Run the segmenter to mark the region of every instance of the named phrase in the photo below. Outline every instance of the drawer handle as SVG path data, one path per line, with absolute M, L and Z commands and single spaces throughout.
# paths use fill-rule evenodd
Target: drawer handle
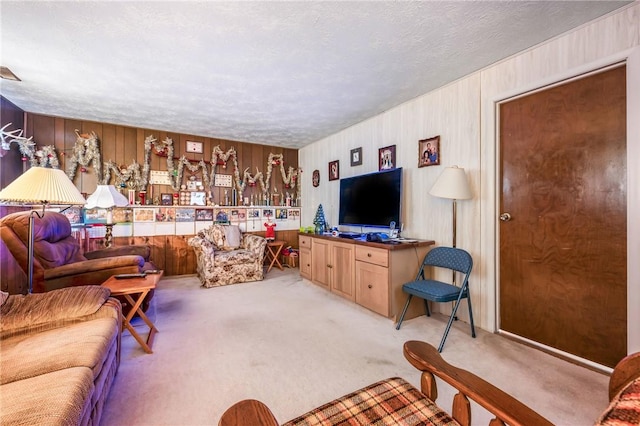
M 368 286 L 369 289 L 372 289 L 373 286 L 370 284 Z
M 371 253 L 367 253 L 367 254 L 368 257 L 372 257 L 372 254 Z

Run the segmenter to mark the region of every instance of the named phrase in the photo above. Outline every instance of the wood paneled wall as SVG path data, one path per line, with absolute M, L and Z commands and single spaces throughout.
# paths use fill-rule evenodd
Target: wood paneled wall
M 176 160 L 185 153 L 187 158 L 196 162 L 203 160 L 210 162 L 213 148 L 217 146 L 225 153 L 231 148 L 235 149 L 241 178 L 246 167 L 253 176 L 259 169 L 266 179 L 269 154 L 283 154 L 285 172 L 291 167 L 298 168 L 298 150 L 292 149 L 154 130 L 122 126 L 105 123 L 70 119 L 30 113 L 25 114 L 11 103 L 2 98 L 2 121 L 15 123 L 12 127 L 24 129 L 27 137 L 32 136 L 37 146 L 54 145 L 59 155 L 60 167 L 66 171 L 67 159 L 71 156 L 77 139 L 76 130 L 83 134 L 95 132 L 100 141 L 101 159 L 103 163 L 110 160 L 124 168 L 136 160 L 141 166 L 144 161 L 144 140 L 151 134 L 160 142 L 169 137 L 174 141 L 174 156 Z M 162 236 L 149 237 L 114 238 L 114 245 L 146 244 L 152 247 L 151 258 L 158 267 L 165 270 L 166 275 L 196 274 L 195 253 L 186 241 L 192 236 Z M 4 245 L 0 243 L 0 280 L 3 290 L 13 293 L 20 293 L 26 282 L 26 277 Z M 23 172 L 19 151 L 15 147 L 0 160 L 0 177 L 8 184 Z M 92 164 L 84 173 L 78 169 L 74 182 L 81 192 L 91 194 L 98 183 Z M 299 190 L 285 188 L 279 165 L 273 165 L 270 183 L 271 191 L 275 188 L 282 194 L 289 192 L 293 194 Z M 297 230 L 276 232 L 276 237 L 294 248 L 298 247 Z M 151 153 L 150 170 L 167 171 L 166 158 Z M 187 141 L 203 142 L 203 154 L 185 152 Z M 148 186 L 147 193 L 158 197 L 162 192 L 173 193 L 170 186 L 154 185 L 153 191 Z M 215 171 L 220 174 L 234 174 L 234 164 L 228 160 L 226 168 L 219 166 Z M 88 250 L 104 248 L 104 240 L 100 238 L 88 241 Z M 212 187 L 214 202 L 220 203 L 224 196 L 224 188 Z M 253 187 L 246 186 L 244 197 L 259 196 L 260 184 Z M 185 169 L 183 184 L 192 175 Z M 197 177 L 202 178 L 202 173 L 198 172 Z M 264 236 L 264 231 L 256 234 Z M 113 175 L 110 182 L 114 182 Z
M 175 275 L 196 274 L 197 262 L 194 249 L 188 245 L 188 240 L 193 236 L 177 235 L 160 235 L 162 236 L 140 237 L 115 237 L 113 240 L 113 247 L 133 245 L 147 245 L 151 247 L 151 259 L 158 268 L 164 270 L 165 276 Z M 291 230 L 289 231 L 276 231 L 276 239 L 288 242 L 284 247 L 298 248 L 298 230 Z M 104 239 L 103 238 L 91 239 L 88 243 L 88 250 L 98 250 L 104 248 Z M 266 232 L 255 232 L 256 235 L 264 236 Z
M 5 244 L 0 239 L 0 286 L 3 292 L 11 290 L 12 293 L 23 293 L 27 287 L 27 278 L 18 264 L 8 250 Z M 23 171 L 23 163 L 17 146 L 14 143 L 9 151 L 4 151 L 3 155 L 0 159 L 0 189 L 4 188 L 19 176 Z M 5 130 L 10 131 L 17 129 L 24 129 L 24 112 L 19 108 L 5 98 L 0 96 L 0 129 L 11 122 L 11 125 Z M 5 207 L 0 207 L 0 217 L 21 210 L 21 208 Z
M 261 171 L 266 179 L 269 153 L 283 154 L 285 171 L 290 167 L 298 168 L 298 151 L 293 149 L 191 135 L 150 129 L 129 127 L 91 121 L 86 121 L 27 113 L 27 135 L 32 136 L 37 145 L 54 145 L 60 156 L 60 166 L 65 170 L 77 139 L 76 130 L 83 134 L 96 133 L 100 142 L 102 161 L 112 161 L 124 168 L 136 161 L 142 166 L 144 159 L 144 139 L 152 134 L 161 143 L 167 136 L 173 140 L 174 156 L 176 160 L 184 154 L 187 159 L 197 162 L 201 160 L 211 161 L 213 147 L 218 146 L 225 153 L 231 148 L 235 148 L 241 179 L 245 169 L 249 168 L 251 175 L 255 174 L 257 169 Z M 93 169 L 90 165 L 86 173 L 77 172 L 74 182 L 81 192 L 91 194 L 98 183 Z M 285 189 L 279 166 L 273 165 L 270 185 L 282 193 L 292 190 Z M 166 158 L 151 153 L 150 170 L 167 171 Z M 203 154 L 187 153 L 185 149 L 187 141 L 203 142 Z M 154 195 L 173 192 L 170 186 L 154 185 L 154 189 L 148 188 L 149 195 L 152 191 Z M 215 170 L 220 174 L 233 174 L 234 169 L 232 161 L 228 161 L 226 168 L 220 166 Z M 224 188 L 213 187 L 214 202 L 220 203 L 224 196 Z M 247 186 L 243 195 L 250 197 L 252 193 L 257 197 L 261 187 L 257 185 L 252 188 Z M 191 174 L 185 169 L 183 184 Z M 199 171 L 196 175 L 202 181 L 202 175 Z M 114 182 L 113 175 L 110 183 Z
M 3 155 L 0 159 L 0 188 L 4 188 L 19 176 L 23 171 L 23 163 L 18 148 L 16 144 L 12 144 L 10 151 L 3 151 Z M 12 131 L 18 129 L 24 129 L 24 112 L 19 108 L 4 97 L 0 96 L 0 129 L 11 122 L 11 124 L 5 131 Z

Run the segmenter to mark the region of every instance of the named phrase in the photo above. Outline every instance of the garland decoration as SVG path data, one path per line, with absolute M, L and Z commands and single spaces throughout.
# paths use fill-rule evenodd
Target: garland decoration
M 59 169 L 59 163 L 58 158 L 55 147 L 52 145 L 47 145 L 37 150 L 30 157 L 31 167 L 37 166 L 42 167 L 50 167 L 55 169 Z
M 216 165 L 222 165 L 226 170 L 227 162 L 232 156 L 234 160 L 234 164 L 237 169 L 237 158 L 236 151 L 234 147 L 232 147 L 225 153 L 221 150 L 219 144 L 213 148 L 212 153 L 212 162 Z
M 293 189 L 296 187 L 296 183 L 298 175 L 298 169 L 295 169 L 290 165 L 286 174 L 285 172 L 283 164 L 280 169 L 281 169 L 281 173 L 284 185 L 285 188 L 289 189 Z
M 174 174 L 172 189 L 175 191 L 179 190 L 182 180 L 184 172 L 185 165 L 189 171 L 194 174 L 201 170 L 203 175 L 203 186 L 206 188 L 210 188 L 211 183 L 209 178 L 207 165 L 205 161 L 201 160 L 196 164 L 192 164 L 192 162 L 187 159 L 185 155 L 182 155 L 178 161 L 178 170 L 177 175 Z
M 172 139 L 167 137 L 160 143 L 154 136 L 148 136 L 145 140 L 145 157 L 141 172 L 140 165 L 135 161 L 126 168 L 121 168 L 111 161 L 105 163 L 105 176 L 104 183 L 108 183 L 112 173 L 116 176 L 116 185 L 122 187 L 128 186 L 133 189 L 142 190 L 147 186 L 149 173 L 150 153 L 166 158 L 167 169 L 170 175 L 171 188 L 175 191 L 180 191 L 186 169 L 191 174 L 202 172 L 203 185 L 208 191 L 214 184 L 218 167 L 226 168 L 231 160 L 233 165 L 233 185 L 238 192 L 238 199 L 243 199 L 246 186 L 253 187 L 259 184 L 263 198 L 267 200 L 269 193 L 271 176 L 273 172 L 273 166 L 278 166 L 286 189 L 295 189 L 300 171 L 302 170 L 290 167 L 285 171 L 283 154 L 269 153 L 266 180 L 257 167 L 254 176 L 249 172 L 249 168 L 245 168 L 241 176 L 237 160 L 237 152 L 233 146 L 225 152 L 217 145 L 212 150 L 210 167 L 203 159 L 196 163 L 182 155 L 178 160 L 174 160 L 174 144 Z
M 133 189 L 137 191 L 145 190 L 149 182 L 151 153 L 161 157 L 166 157 L 166 165 L 170 175 L 171 186 L 174 191 L 180 190 L 185 169 L 194 174 L 202 171 L 204 188 L 210 189 L 214 183 L 218 165 L 226 169 L 229 161 L 233 161 L 233 184 L 238 192 L 238 199 L 242 200 L 247 186 L 253 188 L 259 184 L 263 199 L 268 199 L 273 166 L 279 167 L 285 189 L 295 189 L 301 172 L 300 168 L 289 167 L 285 170 L 283 154 L 269 153 L 266 176 L 256 167 L 256 173 L 252 175 L 248 167 L 240 174 L 235 147 L 232 147 L 225 152 L 217 144 L 212 150 L 210 170 L 206 161 L 202 160 L 195 164 L 183 155 L 175 162 L 174 157 L 174 144 L 172 139 L 167 137 L 160 143 L 152 134 L 146 137 L 144 143 L 144 160 L 142 167 L 135 159 L 129 166 L 119 166 L 111 160 L 102 163 L 97 133 L 82 134 L 76 129 L 77 138 L 73 150 L 73 155 L 68 159 L 66 175 L 73 181 L 79 166 L 82 172 L 86 172 L 89 165 L 93 162 L 97 181 L 107 185 L 114 175 L 116 187 Z M 50 167 L 57 169 L 60 165 L 55 147 L 51 144 L 38 149 L 31 137 L 27 138 L 23 136 L 23 130 L 17 129 L 10 131 L 5 130 L 12 124 L 9 123 L 0 129 L 0 158 L 11 148 L 11 144 L 17 144 L 24 161 L 30 160 L 31 166 Z
M 102 181 L 102 164 L 98 138 L 96 133 L 92 131 L 90 134 L 80 134 L 76 128 L 75 132 L 77 136 L 77 139 L 73 149 L 73 154 L 69 160 L 69 164 L 67 166 L 67 176 L 73 181 L 78 167 L 80 164 L 82 172 L 86 172 L 87 167 L 92 161 L 94 166 L 96 177 L 98 182 Z
M 122 188 L 128 187 L 137 191 L 141 191 L 145 189 L 148 183 L 150 168 L 150 154 L 153 143 L 157 140 L 152 136 L 148 136 L 145 140 L 144 144 L 145 154 L 142 169 L 135 159 L 127 168 L 120 167 L 110 160 L 104 163 L 104 178 L 101 184 L 108 184 L 111 179 L 111 173 L 115 174 L 115 186 Z
M 146 183 L 142 184 L 144 179 L 140 169 L 140 165 L 135 161 L 125 168 L 121 168 L 111 160 L 104 163 L 105 175 L 104 182 L 106 185 L 110 181 L 112 171 L 115 176 L 115 186 L 122 188 L 127 187 L 138 191 L 142 190 L 146 187 Z

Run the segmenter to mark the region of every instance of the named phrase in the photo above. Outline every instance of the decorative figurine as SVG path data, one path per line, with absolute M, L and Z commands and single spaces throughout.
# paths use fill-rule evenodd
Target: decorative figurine
M 263 223 L 266 228 L 266 233 L 265 237 L 267 241 L 274 241 L 275 239 L 275 230 L 276 224 L 271 221 L 271 217 L 268 217 L 267 222 Z

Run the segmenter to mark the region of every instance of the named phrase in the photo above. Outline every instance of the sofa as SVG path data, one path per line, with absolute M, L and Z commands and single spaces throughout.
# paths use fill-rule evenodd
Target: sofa
M 471 425 L 471 400 L 495 416 L 490 422 L 490 426 L 512 425 L 533 426 L 554 424 L 541 415 L 493 385 L 468 371 L 452 366 L 445 361 L 435 347 L 425 342 L 409 341 L 404 344 L 404 357 L 422 373 L 420 390 L 398 377 L 383 380 L 322 405 L 283 424 L 289 426 L 372 425 L 434 425 L 438 426 Z M 596 425 L 609 426 L 640 425 L 640 352 L 628 356 L 619 362 L 611 375 L 609 387 L 610 404 L 598 419 L 594 419 Z M 266 405 L 256 400 L 243 400 L 226 409 L 219 422 L 219 426 L 278 426 L 278 421 Z M 436 404 L 437 390 L 436 377 L 454 387 L 459 392 L 454 397 L 452 411 L 448 412 Z
M 150 247 L 142 245 L 112 247 L 83 253 L 79 243 L 72 235 L 71 225 L 67 217 L 60 213 L 47 211 L 42 213 L 34 214 L 34 233 L 33 292 L 38 293 L 66 287 L 82 285 L 100 285 L 110 277 L 117 274 L 136 273 L 157 268 L 150 260 Z M 0 235 L 3 241 L 26 275 L 28 267 L 28 235 L 30 210 L 7 215 L 0 220 Z M 153 295 L 151 291 L 143 303 L 143 310 L 146 310 Z M 125 299 L 120 299 L 125 313 L 129 310 Z
M 16 425 L 99 425 L 104 405 L 119 365 L 121 326 L 121 306 L 118 300 L 110 297 L 109 289 L 99 286 L 75 286 L 43 293 L 24 295 L 9 295 L 3 292 L 0 313 L 0 422 L 3 426 Z
M 203 287 L 207 288 L 232 284 L 262 280 L 264 276 L 263 265 L 265 249 L 267 242 L 264 237 L 247 233 L 242 233 L 238 226 L 232 225 L 213 224 L 209 227 L 198 232 L 196 236 L 189 239 L 188 244 L 194 248 L 197 261 L 197 274 Z

